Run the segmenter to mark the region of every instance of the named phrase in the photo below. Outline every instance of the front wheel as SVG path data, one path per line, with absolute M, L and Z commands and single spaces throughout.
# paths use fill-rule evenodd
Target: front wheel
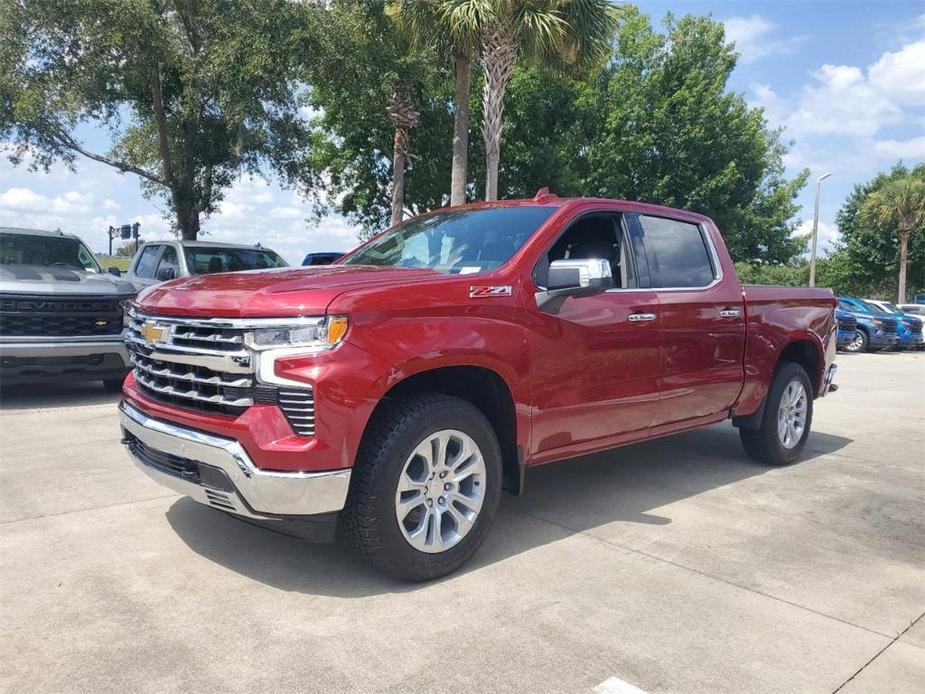
M 856 353 L 865 352 L 867 349 L 869 340 L 867 334 L 862 330 L 856 329 L 852 338 L 843 348 L 846 352 Z
M 813 408 L 812 387 L 805 370 L 796 363 L 784 362 L 776 372 L 769 390 L 759 429 L 740 429 L 740 438 L 747 453 L 754 459 L 765 464 L 778 466 L 789 464 L 797 458 L 805 444 L 810 432 Z
M 482 543 L 494 516 L 500 497 L 502 469 L 500 448 L 494 430 L 480 410 L 464 400 L 440 394 L 426 394 L 402 398 L 393 403 L 369 425 L 358 454 L 346 506 L 340 516 L 340 535 L 372 566 L 394 577 L 412 581 L 430 580 L 454 571 L 469 559 Z

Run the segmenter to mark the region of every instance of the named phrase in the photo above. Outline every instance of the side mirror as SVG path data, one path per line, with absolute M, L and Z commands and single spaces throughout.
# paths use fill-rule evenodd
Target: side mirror
M 112 275 L 117 277 L 121 277 L 122 273 L 120 269 L 119 268 L 114 266 L 111 266 L 107 268 L 107 272 Z
M 536 296 L 538 307 L 549 312 L 556 312 L 566 297 L 582 297 L 603 293 L 614 286 L 610 263 L 603 259 L 577 259 L 573 260 L 556 260 L 551 263 L 547 275 L 546 290 L 538 292 Z
M 166 281 L 171 280 L 176 278 L 176 271 L 172 268 L 160 268 L 156 274 L 156 278 L 160 281 Z

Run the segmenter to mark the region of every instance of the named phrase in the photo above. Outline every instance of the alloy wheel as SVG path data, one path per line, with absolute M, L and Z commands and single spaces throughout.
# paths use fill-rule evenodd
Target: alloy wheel
M 806 425 L 807 403 L 807 393 L 801 380 L 793 379 L 784 390 L 781 397 L 778 414 L 778 437 L 781 444 L 784 448 L 791 449 L 798 445 L 802 438 Z
M 417 550 L 428 553 L 444 552 L 459 543 L 471 530 L 482 507 L 485 494 L 486 468 L 483 456 L 478 446 L 470 436 L 460 431 L 447 429 L 430 434 L 416 446 L 404 465 L 398 482 L 395 499 L 396 518 L 405 540 Z

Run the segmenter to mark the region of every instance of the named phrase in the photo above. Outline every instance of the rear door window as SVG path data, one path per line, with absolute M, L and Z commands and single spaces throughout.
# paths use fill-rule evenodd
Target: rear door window
M 135 270 L 135 274 L 140 277 L 147 278 L 154 278 L 158 258 L 162 247 L 159 245 L 152 245 L 144 248 L 136 264 Z
M 666 218 L 644 215 L 640 215 L 639 220 L 648 264 L 651 286 L 655 288 L 694 288 L 705 287 L 711 284 L 715 278 L 716 274 L 701 227 L 692 223 Z

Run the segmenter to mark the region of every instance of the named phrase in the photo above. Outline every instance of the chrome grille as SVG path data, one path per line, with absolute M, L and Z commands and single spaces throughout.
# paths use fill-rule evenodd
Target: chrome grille
M 315 417 L 313 388 L 278 388 L 278 404 L 295 432 L 303 436 L 310 436 L 315 434 Z
M 246 321 L 149 316 L 130 311 L 130 325 L 124 334 L 133 366 L 136 384 L 149 397 L 181 407 L 238 416 L 253 404 L 274 404 L 279 407 L 295 433 L 302 436 L 312 436 L 315 432 L 315 415 L 313 391 L 312 387 L 279 387 L 257 382 L 254 357 L 245 344 Z

